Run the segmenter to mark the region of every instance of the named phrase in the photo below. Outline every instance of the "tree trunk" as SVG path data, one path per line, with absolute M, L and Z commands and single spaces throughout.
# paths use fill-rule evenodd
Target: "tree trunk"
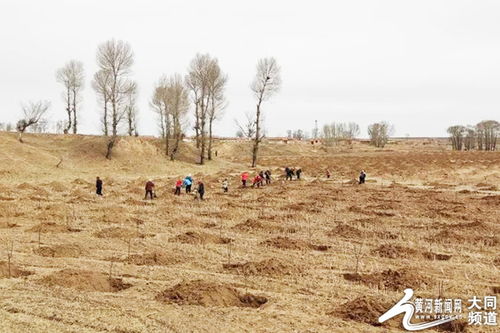
M 73 130 L 73 134 L 76 134 L 77 132 L 77 114 L 76 116 L 77 111 L 76 104 L 77 94 L 75 90 L 73 90 L 73 122 L 72 126 Z
M 70 89 L 68 86 L 67 91 L 67 104 L 66 111 L 68 115 L 68 123 L 65 129 L 64 130 L 64 134 L 68 134 L 72 126 L 71 108 Z
M 108 108 L 107 110 L 108 102 L 106 98 L 104 101 L 104 112 L 103 119 L 104 131 L 104 135 L 107 136 L 109 135 L 108 124 Z
M 199 108 L 198 101 L 196 101 L 195 106 L 195 132 L 196 148 L 200 148 L 200 123 Z
M 106 157 L 107 159 L 111 159 L 113 147 L 114 147 L 116 139 L 116 136 L 112 136 L 108 142 L 107 147 Z
M 258 150 L 260 141 L 260 111 L 261 99 L 259 99 L 259 101 L 257 105 L 256 116 L 256 127 L 254 143 L 252 153 L 252 167 L 256 167 L 257 161 Z
M 212 126 L 213 120 L 211 117 L 209 120 L 209 133 L 208 150 L 208 160 L 212 160 Z

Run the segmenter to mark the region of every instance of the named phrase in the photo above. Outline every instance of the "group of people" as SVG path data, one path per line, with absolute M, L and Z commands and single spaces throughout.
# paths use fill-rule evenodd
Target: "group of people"
M 295 168 L 293 167 L 291 168 L 287 166 L 285 169 L 285 179 L 288 180 L 293 180 L 293 176 L 296 176 L 297 180 L 300 180 L 302 170 L 299 166 L 299 168 Z
M 194 184 L 194 180 L 191 174 L 190 174 L 183 179 L 178 178 L 175 183 L 175 188 L 174 195 L 181 195 L 182 188 L 185 187 L 185 194 L 192 194 L 192 185 Z M 252 187 L 259 187 L 271 184 L 271 170 L 262 170 L 256 174 L 252 181 Z M 295 168 L 285 167 L 285 180 L 292 180 L 295 175 L 297 180 L 300 180 L 302 169 L 300 168 Z M 151 199 L 156 198 L 154 182 L 150 178 L 145 185 L 145 194 L 144 201 L 149 197 Z M 195 192 L 193 192 L 195 199 L 204 200 L 205 186 L 203 182 L 199 179 Z M 103 182 L 98 176 L 96 179 L 96 194 L 102 197 Z M 242 187 L 247 187 L 248 180 L 250 176 L 248 172 L 243 172 L 241 175 L 241 179 Z M 229 191 L 229 183 L 227 178 L 225 178 L 222 183 L 222 189 L 225 194 Z M 359 176 L 359 184 L 365 184 L 366 174 L 364 170 L 362 170 Z M 327 168 L 325 177 L 330 178 L 331 174 Z
M 175 184 L 175 188 L 174 195 L 180 195 L 182 187 L 186 188 L 185 189 L 185 194 L 189 194 L 193 193 L 196 200 L 197 199 L 204 200 L 205 188 L 204 184 L 200 179 L 197 183 L 197 187 L 195 191 L 196 192 L 192 192 L 192 185 L 194 184 L 194 180 L 191 174 L 190 174 L 183 179 L 178 178 Z
M 271 184 L 271 171 L 269 170 L 264 170 L 266 171 L 261 170 L 260 172 L 256 174 L 252 181 L 252 187 L 260 187 L 262 186 Z M 241 179 L 242 187 L 247 187 L 248 177 L 249 179 L 249 173 L 244 171 L 241 175 Z

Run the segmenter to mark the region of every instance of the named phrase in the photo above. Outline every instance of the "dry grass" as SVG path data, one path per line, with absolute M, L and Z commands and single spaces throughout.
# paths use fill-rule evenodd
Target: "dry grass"
M 437 297 L 441 283 L 446 297 L 464 297 L 498 293 L 500 194 L 494 190 L 500 183 L 500 152 L 449 152 L 440 141 L 397 141 L 380 152 L 359 142 L 350 147 L 323 148 L 303 143 L 270 143 L 263 145 L 261 164 L 279 178 L 279 168 L 290 165 L 303 167 L 305 180 L 286 183 L 276 179 L 271 186 L 258 189 L 238 189 L 238 175 L 243 170 L 250 171 L 241 152 L 250 147 L 244 142 L 217 142 L 218 159 L 205 166 L 193 164 L 194 156 L 189 144 L 185 144 L 181 162 L 171 163 L 162 156 L 159 143 L 151 139 L 125 139 L 118 144 L 115 159 L 109 162 L 102 158 L 103 146 L 99 137 L 26 136 L 24 145 L 17 143 L 14 136 L 0 133 L 0 269 L 0 322 L 6 332 L 98 332 L 274 331 L 371 332 L 399 331 L 399 318 L 382 327 L 373 326 L 377 313 L 400 298 L 403 287 L 413 287 L 422 296 Z M 204 180 L 207 187 L 206 201 L 200 202 L 187 195 L 173 197 L 174 179 L 188 173 Z M 143 201 L 143 183 L 152 177 L 158 185 L 156 201 Z M 12 262 L 13 279 L 5 278 L 6 246 L 14 241 Z M 359 169 L 367 169 L 369 182 L 363 186 L 344 184 L 356 177 Z M 104 178 L 104 198 L 93 195 L 93 182 L 97 174 Z M 230 193 L 222 194 L 220 179 L 230 177 Z M 357 304 L 351 314 L 342 310 L 341 304 Z M 322 175 L 328 166 L 334 178 L 326 181 Z M 64 156 L 64 162 L 56 169 L 60 156 Z

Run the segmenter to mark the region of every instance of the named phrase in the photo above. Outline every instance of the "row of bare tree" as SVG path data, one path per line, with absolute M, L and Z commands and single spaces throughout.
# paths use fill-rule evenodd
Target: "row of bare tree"
M 453 150 L 475 150 L 473 149 L 491 151 L 496 150 L 496 146 L 497 140 L 500 135 L 500 122 L 493 120 L 480 121 L 476 126 L 470 126 L 455 125 L 448 128 L 447 131 L 450 136 L 451 145 Z
M 171 160 L 175 160 L 188 123 L 187 116 L 192 107 L 194 118 L 194 139 L 198 150 L 200 164 L 212 159 L 214 143 L 214 122 L 220 118 L 227 104 L 225 93 L 228 76 L 221 70 L 218 60 L 208 54 L 197 54 L 188 67 L 188 73 L 183 77 L 179 74 L 161 76 L 154 89 L 149 105 L 157 114 L 160 133 L 165 143 L 165 153 Z M 97 95 L 102 111 L 101 121 L 102 125 L 102 132 L 107 138 L 106 158 L 110 158 L 121 129 L 125 127 L 129 136 L 138 135 L 137 126 L 137 83 L 130 78 L 132 65 L 134 64 L 134 55 L 130 46 L 127 42 L 112 39 L 98 45 L 96 57 L 98 70 L 93 76 L 91 85 Z M 251 86 L 256 102 L 255 114 L 247 114 L 249 136 L 252 140 L 252 166 L 256 166 L 259 146 L 264 137 L 262 104 L 279 90 L 281 83 L 280 68 L 274 58 L 265 58 L 258 61 L 256 74 Z M 72 60 L 56 71 L 56 80 L 64 86 L 63 97 L 67 119 L 57 123 L 57 128 L 62 130 L 65 134 L 78 132 L 79 111 L 85 82 L 85 75 L 83 62 Z M 49 102 L 40 101 L 23 105 L 23 118 L 18 122 L 19 140 L 22 141 L 22 135 L 28 127 L 34 128 L 44 122 L 42 118 L 50 106 Z

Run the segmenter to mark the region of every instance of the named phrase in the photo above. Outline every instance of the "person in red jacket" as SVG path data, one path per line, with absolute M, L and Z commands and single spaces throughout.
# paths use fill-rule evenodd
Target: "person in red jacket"
M 175 188 L 175 193 L 173 194 L 178 195 L 180 196 L 181 192 L 181 188 L 183 183 L 181 179 L 179 179 L 176 181 Z
M 258 173 L 253 180 L 253 182 L 252 186 L 255 187 L 255 186 L 260 187 L 260 186 L 262 183 L 262 178 Z
M 242 186 L 245 187 L 246 187 L 247 181 L 249 176 L 248 172 L 243 172 L 241 176 Z
M 145 186 L 145 191 L 146 191 L 144 199 L 147 199 L 148 194 L 149 195 L 151 200 L 153 199 L 153 193 L 155 185 L 154 184 L 152 181 L 153 180 L 148 180 L 148 181 Z

